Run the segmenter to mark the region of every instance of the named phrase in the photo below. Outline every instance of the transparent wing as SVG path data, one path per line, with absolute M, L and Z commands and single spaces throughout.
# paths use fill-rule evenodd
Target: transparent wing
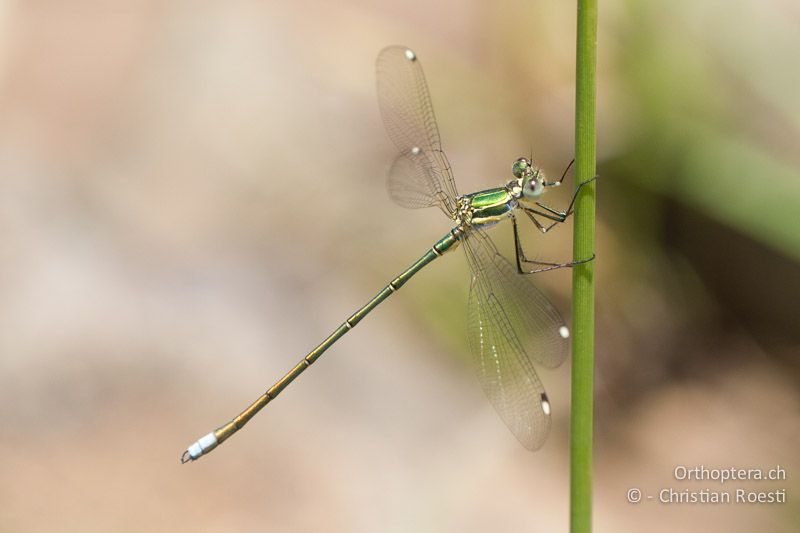
M 404 207 L 418 207 L 439 206 L 448 216 L 456 210 L 457 191 L 449 162 L 441 147 L 441 142 L 423 70 L 414 52 L 403 46 L 392 46 L 384 49 L 379 54 L 376 65 L 379 106 L 386 130 L 399 152 L 389 174 L 387 185 L 392 198 Z
M 439 206 L 449 217 L 456 205 L 443 190 L 437 186 L 438 181 L 431 177 L 437 175 L 428 158 L 421 154 L 408 153 L 398 155 L 390 169 L 387 182 L 387 189 L 391 198 L 398 204 L 407 208 L 421 208 Z
M 521 443 L 528 449 L 538 449 L 544 442 L 550 429 L 550 405 L 543 387 L 533 366 L 532 360 L 551 368 L 560 365 L 566 359 L 568 331 L 559 313 L 541 292 L 526 278 L 518 274 L 509 262 L 500 255 L 489 237 L 482 230 L 472 229 L 464 239 L 463 246 L 472 274 L 469 302 L 469 339 L 479 378 L 486 394 L 502 419 Z

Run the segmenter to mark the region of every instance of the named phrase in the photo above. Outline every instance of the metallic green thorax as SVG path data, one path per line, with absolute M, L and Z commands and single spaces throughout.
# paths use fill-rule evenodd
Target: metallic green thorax
M 272 400 L 308 367 L 313 363 L 329 348 L 382 302 L 401 287 L 418 272 L 427 265 L 448 251 L 456 247 L 462 235 L 462 228 L 456 227 L 438 241 L 421 257 L 413 264 L 396 277 L 367 303 L 355 312 L 320 344 L 310 352 L 282 378 L 278 381 L 257 400 L 230 422 L 214 431 L 217 446 L 246 424 L 252 417 Z
M 459 198 L 459 215 L 462 221 L 469 225 L 480 226 L 486 226 L 494 224 L 512 216 L 512 211 L 517 205 L 517 200 L 512 191 L 506 187 L 499 187 L 466 195 Z

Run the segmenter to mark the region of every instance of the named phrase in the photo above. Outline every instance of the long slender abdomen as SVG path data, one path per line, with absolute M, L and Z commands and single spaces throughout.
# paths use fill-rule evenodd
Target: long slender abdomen
M 188 447 L 180 459 L 183 463 L 195 460 L 211 451 L 241 428 L 265 406 L 279 395 L 287 386 L 310 366 L 329 348 L 355 326 L 375 308 L 423 268 L 438 257 L 457 246 L 462 234 L 462 229 L 457 227 L 440 239 L 418 260 L 394 279 L 368 302 L 354 313 L 330 335 L 295 365 L 292 369 L 261 396 L 231 421 L 203 437 Z

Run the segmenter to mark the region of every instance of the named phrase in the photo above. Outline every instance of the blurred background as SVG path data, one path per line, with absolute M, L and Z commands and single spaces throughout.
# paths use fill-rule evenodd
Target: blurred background
M 450 227 L 438 210 L 406 211 L 389 202 L 383 180 L 393 154 L 375 102 L 374 59 L 386 44 L 411 45 L 423 62 L 444 143 L 462 193 L 505 183 L 512 160 L 529 152 L 550 175 L 558 175 L 573 156 L 575 6 L 570 2 L 144 2 L 5 2 L 0 5 L 0 495 L 0 531 L 566 531 L 568 520 L 568 445 L 569 367 L 540 372 L 553 403 L 554 429 L 542 451 L 523 450 L 486 401 L 468 363 L 466 329 L 467 269 L 459 251 L 428 268 L 346 337 L 243 431 L 206 459 L 182 467 L 177 459 L 188 444 L 238 413 Z M 784 0 L 649 3 L 603 0 L 600 13 L 598 75 L 599 166 L 595 492 L 595 531 L 788 532 L 800 524 L 800 326 L 800 131 L 799 6 Z M 656 496 L 661 488 L 788 490 L 783 505 L 630 505 L 625 492 L 633 486 Z M 787 481 L 746 483 L 680 482 L 672 474 L 676 466 L 785 468 Z M 571 257 L 570 225 L 543 236 L 529 232 L 525 244 L 543 259 Z M 555 271 L 535 279 L 568 318 L 571 274 Z M 508 257 L 513 253 L 508 226 L 491 230 Z M 550 201 L 565 206 L 570 192 L 565 186 Z

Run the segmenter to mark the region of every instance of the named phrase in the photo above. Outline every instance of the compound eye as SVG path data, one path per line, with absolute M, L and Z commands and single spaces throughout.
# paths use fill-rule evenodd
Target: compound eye
M 525 158 L 518 158 L 512 165 L 512 174 L 517 178 L 521 178 L 526 172 L 530 167 L 530 162 Z
M 525 185 L 523 189 L 523 194 L 528 198 L 537 198 L 543 193 L 544 187 L 538 176 L 532 176 L 528 182 Z

